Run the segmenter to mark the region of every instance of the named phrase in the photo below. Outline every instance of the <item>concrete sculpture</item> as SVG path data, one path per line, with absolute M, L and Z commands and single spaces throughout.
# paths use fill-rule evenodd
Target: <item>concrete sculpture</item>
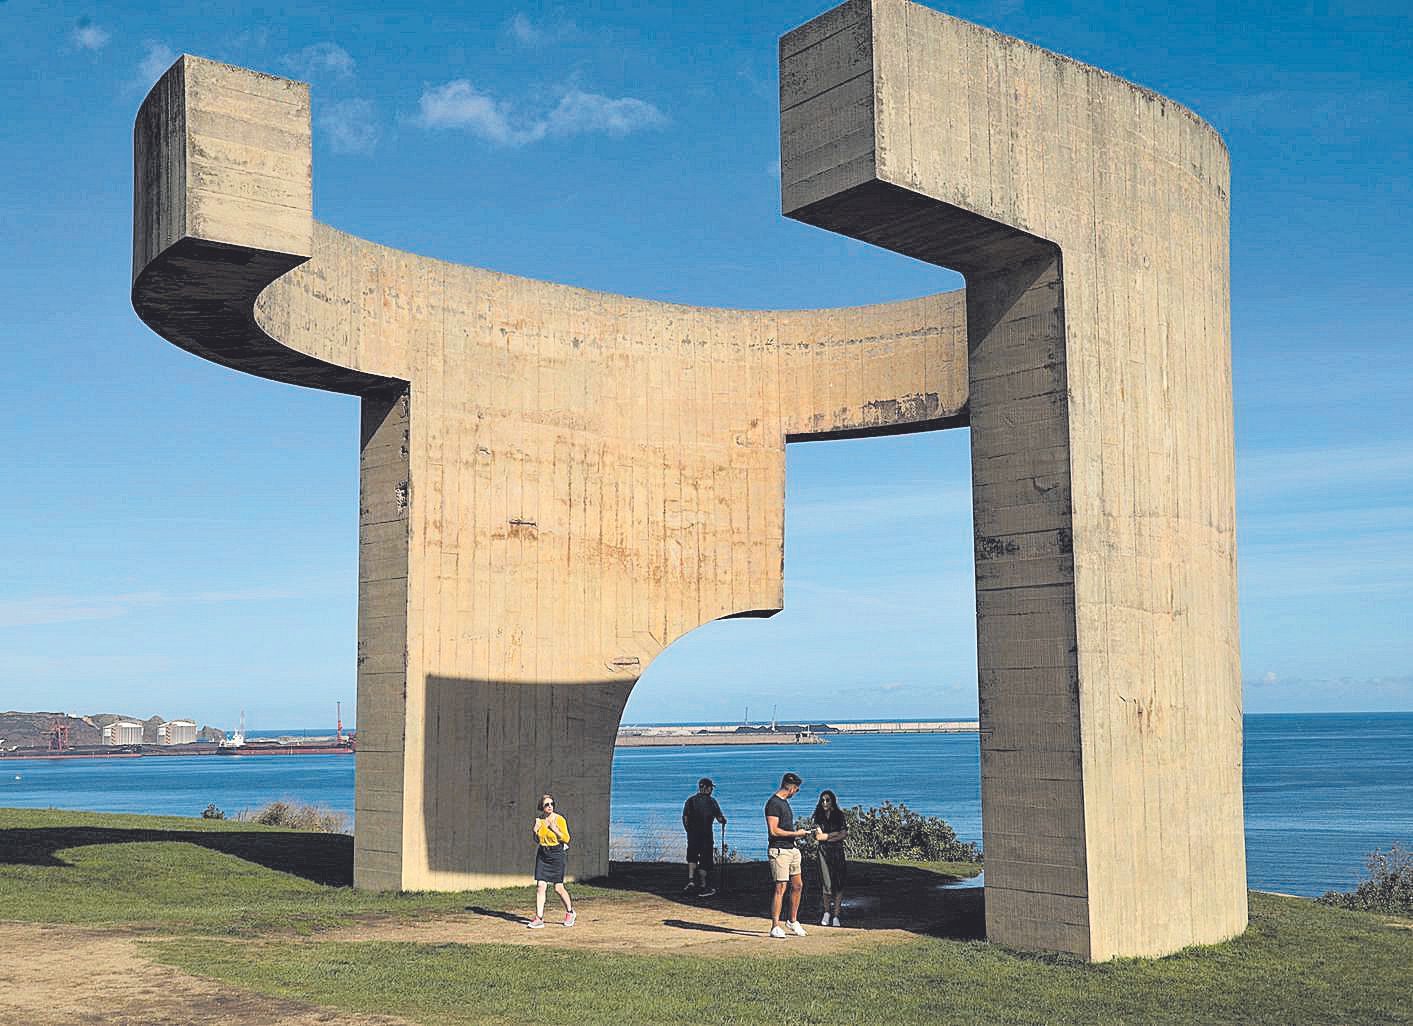
M 612 740 L 630 688 L 662 648 L 712 618 L 769 615 L 782 607 L 783 453 L 786 442 L 971 426 L 974 489 L 987 931 L 992 940 L 1092 957 L 1157 954 L 1238 934 L 1246 925 L 1228 311 L 1228 158 L 1216 133 L 1183 107 L 1097 70 L 902 0 L 851 0 L 781 39 L 782 191 L 786 215 L 965 273 L 966 291 L 842 311 L 742 312 L 647 302 L 451 265 L 360 240 L 312 220 L 309 89 L 300 83 L 184 56 L 143 102 L 135 127 L 134 308 L 161 336 L 209 360 L 269 378 L 362 397 L 355 884 L 362 888 L 451 889 L 523 880 L 526 824 L 546 788 L 575 813 L 574 875 L 606 873 Z

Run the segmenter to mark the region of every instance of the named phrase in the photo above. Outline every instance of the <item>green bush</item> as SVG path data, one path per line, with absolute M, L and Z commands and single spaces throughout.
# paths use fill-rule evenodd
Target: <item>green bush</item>
M 1349 909 L 1413 917 L 1413 853 L 1396 841 L 1387 853 L 1377 850 L 1367 856 L 1366 865 L 1368 879 L 1361 881 L 1353 892 L 1327 892 L 1316 900 L 1323 904 Z
M 274 801 L 255 811 L 244 810 L 235 817 L 239 821 L 248 822 L 297 830 L 328 833 L 348 833 L 348 817 L 343 813 L 322 806 Z
M 959 841 L 952 827 L 943 818 L 922 815 L 899 803 L 886 802 L 880 807 L 871 807 L 865 810 L 858 806 L 845 810 L 849 833 L 845 842 L 845 853 L 852 858 L 889 858 L 925 861 L 982 862 L 981 849 L 975 843 Z

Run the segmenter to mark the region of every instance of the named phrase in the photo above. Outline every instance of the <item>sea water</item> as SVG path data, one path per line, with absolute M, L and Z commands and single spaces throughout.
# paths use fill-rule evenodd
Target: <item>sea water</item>
M 1413 846 L 1413 713 L 1404 714 L 1264 715 L 1246 717 L 1244 767 L 1248 879 L 1252 887 L 1309 895 L 1353 886 L 1369 852 L 1398 842 Z M 680 807 L 702 775 L 713 777 L 728 824 L 727 841 L 748 857 L 764 856 L 763 804 L 786 769 L 800 774 L 806 783 L 794 803 L 797 816 L 809 815 L 820 788 L 831 788 L 845 806 L 900 802 L 917 811 L 946 818 L 963 840 L 982 841 L 977 734 L 841 736 L 817 746 L 731 746 L 617 749 L 614 760 L 612 827 L 616 834 L 671 834 L 680 829 Z M 230 815 L 280 799 L 320 804 L 352 814 L 354 757 L 341 755 L 159 757 L 130 759 L 0 760 L 0 807 L 39 807 L 196 816 L 211 802 Z M 527 791 L 537 795 L 547 782 L 526 780 Z

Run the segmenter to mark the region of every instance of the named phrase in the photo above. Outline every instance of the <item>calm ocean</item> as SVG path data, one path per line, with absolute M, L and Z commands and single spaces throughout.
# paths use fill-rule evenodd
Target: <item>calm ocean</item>
M 1246 717 L 1245 787 L 1248 878 L 1252 887 L 1309 895 L 1350 887 L 1358 878 L 1366 853 L 1397 841 L 1413 845 L 1413 713 L 1328 715 L 1266 715 Z M 809 813 L 819 788 L 834 788 L 845 805 L 901 801 L 921 812 L 945 816 L 963 839 L 980 841 L 978 738 L 973 735 L 839 737 L 820 747 L 619 748 L 614 761 L 613 814 L 615 831 L 678 830 L 681 804 L 702 774 L 711 776 L 731 825 L 728 841 L 754 857 L 762 804 L 783 771 L 793 769 L 806 780 L 796 813 Z M 0 763 L 0 806 L 59 808 L 195 816 L 211 801 L 230 813 L 281 798 L 323 804 L 352 814 L 354 759 L 344 756 L 261 757 L 255 756 L 52 761 L 6 760 Z

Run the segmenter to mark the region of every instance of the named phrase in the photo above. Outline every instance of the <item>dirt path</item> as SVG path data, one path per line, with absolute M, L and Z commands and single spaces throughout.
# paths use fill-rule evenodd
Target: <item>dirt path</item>
M 387 918 L 370 920 L 320 934 L 318 940 L 361 941 L 375 940 L 423 943 L 495 943 L 613 951 L 628 954 L 686 954 L 708 956 L 790 957 L 837 952 L 850 947 L 897 942 L 917 937 L 915 933 L 899 929 L 831 928 L 805 922 L 806 938 L 769 939 L 769 919 L 759 916 L 749 917 L 699 904 L 690 904 L 649 894 L 615 896 L 611 901 L 583 899 L 576 900 L 577 924 L 568 930 L 561 925 L 562 909 L 556 902 L 546 913 L 547 924 L 544 930 L 528 930 L 526 916 L 474 906 L 461 913 L 420 921 Z
M 121 931 L 0 922 L 0 1023 L 41 1026 L 189 1026 L 194 1022 L 222 1026 L 408 1026 L 405 1020 L 339 1012 L 298 1002 L 262 996 L 230 988 L 152 962 L 142 955 L 138 936 Z
M 406 1026 L 405 1020 L 348 1013 L 239 990 L 153 962 L 142 952 L 142 942 L 154 936 L 125 930 L 0 922 L 0 1022 L 44 1026 L 182 1026 L 198 1021 L 213 1026 Z M 697 956 L 794 957 L 835 952 L 851 947 L 899 942 L 916 935 L 900 929 L 828 928 L 806 924 L 807 938 L 768 939 L 769 920 L 641 893 L 604 900 L 580 899 L 577 926 L 566 930 L 556 914 L 544 930 L 527 930 L 524 916 L 475 906 L 460 913 L 413 921 L 397 918 L 372 919 L 302 939 L 301 943 L 393 941 L 420 943 L 501 943 L 646 954 L 689 954 Z
M 735 956 L 789 958 L 904 942 L 917 937 L 919 929 L 964 939 L 981 935 L 981 890 L 951 890 L 933 874 L 905 867 L 873 865 L 859 867 L 857 886 L 846 899 L 844 928 L 822 927 L 805 917 L 806 938 L 768 939 L 769 920 L 760 913 L 769 887 L 763 866 L 741 867 L 732 892 L 701 902 L 678 893 L 680 868 L 648 865 L 619 869 L 614 877 L 621 889 L 609 895 L 579 895 L 577 925 L 569 930 L 559 925 L 563 912 L 552 911 L 545 930 L 527 930 L 524 915 L 469 904 L 463 911 L 414 919 L 398 916 L 373 917 L 307 938 L 284 934 L 270 939 L 313 945 L 332 942 L 493 943 L 650 955 Z M 0 1026 L 183 1026 L 195 1022 L 226 1026 L 408 1026 L 404 1020 L 349 1013 L 247 992 L 155 963 L 143 948 L 155 935 L 126 929 L 0 922 Z M 560 909 L 552 897 L 548 908 Z

